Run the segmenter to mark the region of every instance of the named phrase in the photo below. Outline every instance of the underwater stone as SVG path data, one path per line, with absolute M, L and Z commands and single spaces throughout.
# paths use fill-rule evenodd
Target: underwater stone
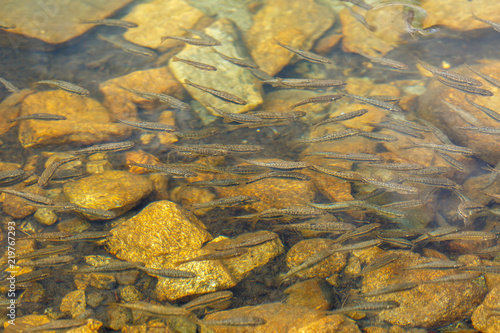
M 477 307 L 473 314 L 471 318 L 474 328 L 481 332 L 488 333 L 493 333 L 500 332 L 500 318 L 498 315 L 498 305 L 500 302 L 500 288 L 497 283 L 497 286 L 491 289 L 480 306 Z
M 60 311 L 66 313 L 70 314 L 73 319 L 84 313 L 86 307 L 85 290 L 76 290 L 69 293 L 64 296 L 61 302 Z
M 53 121 L 33 120 L 22 120 L 19 125 L 19 140 L 24 148 L 50 144 L 63 145 L 74 143 L 81 145 L 88 145 L 105 141 L 118 141 L 127 138 L 131 133 L 131 129 L 123 125 L 112 123 L 108 111 L 98 102 L 94 99 L 60 90 L 40 92 L 30 95 L 22 102 L 20 115 L 22 116 L 34 113 L 46 113 L 66 116 L 66 120 Z
M 150 194 L 152 190 L 152 183 L 149 178 L 123 171 L 105 171 L 105 172 L 80 179 L 73 182 L 69 182 L 64 185 L 64 192 L 71 202 L 81 207 L 105 210 L 109 210 L 121 215 L 135 206 L 144 198 Z M 98 217 L 88 215 L 88 219 L 94 220 L 99 219 Z

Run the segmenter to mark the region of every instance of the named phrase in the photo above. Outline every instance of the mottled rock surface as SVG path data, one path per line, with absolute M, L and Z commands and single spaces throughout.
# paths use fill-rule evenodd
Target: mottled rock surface
M 36 0 L 28 0 L 20 2 L 9 1 L 1 3 L 3 9 L 0 15 L 0 25 L 14 28 L 8 30 L 15 34 L 20 34 L 32 38 L 36 38 L 50 44 L 57 44 L 65 42 L 81 35 L 93 27 L 91 24 L 81 24 L 80 21 L 89 20 L 97 20 L 106 18 L 112 16 L 112 14 L 132 1 L 133 0 L 111 0 L 103 1 L 97 0 L 80 2 L 76 1 L 50 1 L 44 2 Z
M 197 22 L 204 16 L 203 12 L 191 6 L 188 1 L 180 0 L 154 0 L 136 5 L 123 19 L 137 23 L 139 27 L 127 31 L 124 36 L 127 40 L 133 43 L 163 51 L 171 47 L 184 44 L 174 40 L 167 40 L 161 44 L 161 37 L 166 36 L 182 36 L 186 34 L 185 29 L 192 29 Z
M 471 320 L 474 327 L 481 332 L 490 333 L 500 332 L 500 317 L 498 311 L 500 300 L 500 289 L 498 286 L 490 291 L 484 300 L 479 307 L 477 307 L 472 316 Z
M 185 84 L 185 86 L 191 96 L 203 105 L 210 105 L 222 109 L 227 112 L 234 112 L 239 113 L 254 109 L 257 105 L 261 104 L 263 99 L 258 80 L 247 70 L 241 67 L 235 65 L 223 59 L 211 49 L 204 47 L 190 45 L 186 45 L 182 51 L 177 54 L 178 58 L 186 59 L 204 63 L 217 67 L 217 71 L 204 71 L 180 62 L 170 62 L 169 67 L 171 71 L 180 83 L 187 79 L 199 85 L 206 86 L 229 93 L 244 99 L 247 105 L 238 105 L 214 96 L 213 95 Z M 223 44 L 215 47 L 218 51 L 230 57 L 244 59 L 248 59 L 248 55 L 240 41 L 240 38 L 234 25 L 229 19 L 220 19 L 202 31 Z M 212 117 L 213 120 L 217 119 Z
M 64 296 L 61 302 L 60 311 L 70 314 L 73 318 L 77 317 L 85 311 L 86 303 L 85 295 L 85 291 L 81 290 L 77 290 L 69 293 Z
M 153 190 L 152 183 L 149 178 L 123 171 L 105 171 L 105 172 L 82 178 L 74 182 L 67 182 L 64 187 L 64 192 L 72 203 L 82 207 L 105 210 L 111 210 L 119 215 L 124 213 L 136 205 Z M 97 217 L 87 216 L 93 220 Z
M 33 91 L 29 89 L 23 89 L 18 93 L 12 94 L 3 99 L 0 105 L 0 135 L 7 132 L 16 125 L 16 122 L 11 122 L 12 119 L 19 116 L 22 101 L 29 95 L 33 93 Z
M 130 136 L 131 130 L 123 125 L 112 123 L 108 111 L 98 102 L 94 99 L 60 90 L 38 92 L 31 95 L 22 101 L 20 116 L 36 113 L 46 113 L 66 116 L 66 120 L 53 121 L 31 120 L 22 120 L 19 125 L 19 140 L 24 148 L 51 144 L 64 145 L 74 143 L 86 145 L 104 141 L 118 141 Z
M 244 35 L 245 42 L 253 58 L 260 69 L 269 74 L 273 75 L 279 72 L 294 57 L 293 53 L 280 46 L 275 42 L 275 38 L 284 44 L 303 50 L 310 50 L 314 42 L 329 28 L 334 24 L 334 16 L 329 8 L 321 5 L 312 0 L 297 0 L 292 2 L 285 0 L 267 1 L 263 7 L 254 17 L 254 22 L 251 28 Z M 316 18 L 313 20 L 309 19 L 312 17 Z
M 455 144 L 471 148 L 476 152 L 475 156 L 480 159 L 492 165 L 496 165 L 500 160 L 500 141 L 497 135 L 487 134 L 464 130 L 457 128 L 461 126 L 471 126 L 462 117 L 442 102 L 445 101 L 458 107 L 464 110 L 478 121 L 478 127 L 493 127 L 500 128 L 500 124 L 478 109 L 468 103 L 465 99 L 466 97 L 473 102 L 492 110 L 500 110 L 500 89 L 480 79 L 483 84 L 482 89 L 486 89 L 494 93 L 494 96 L 487 97 L 468 94 L 444 85 L 436 81 L 431 83 L 426 93 L 419 98 L 420 106 L 418 109 L 418 115 L 423 118 L 431 122 L 437 127 L 441 129 Z M 473 66 L 475 69 L 495 78 L 500 80 L 500 65 L 496 63 L 480 66 Z M 476 78 L 478 78 L 464 67 L 450 69 L 453 71 Z
M 323 311 L 314 310 L 301 306 L 295 306 L 278 303 L 272 303 L 256 306 L 250 306 L 238 308 L 226 311 L 221 311 L 205 316 L 204 320 L 215 320 L 230 319 L 234 317 L 257 317 L 266 320 L 265 325 L 251 326 L 245 326 L 245 332 L 277 332 L 304 333 L 308 332 L 323 333 L 331 332 L 348 333 L 359 333 L 361 332 L 354 321 L 339 315 L 328 315 Z M 242 332 L 241 327 L 233 326 L 212 325 L 211 327 L 216 333 Z

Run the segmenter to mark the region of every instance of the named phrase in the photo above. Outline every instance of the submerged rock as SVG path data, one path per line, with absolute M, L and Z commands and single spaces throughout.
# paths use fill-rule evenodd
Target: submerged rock
M 123 125 L 112 123 L 108 112 L 100 103 L 93 99 L 60 90 L 40 92 L 30 95 L 22 102 L 20 115 L 22 116 L 34 113 L 46 113 L 66 116 L 66 120 L 53 121 L 33 120 L 24 120 L 19 123 L 19 140 L 24 148 L 50 144 L 63 145 L 74 143 L 85 145 L 106 141 L 118 141 L 127 138 L 131 133 L 131 129 Z
M 64 296 L 61 302 L 60 311 L 69 314 L 73 317 L 71 318 L 76 318 L 84 312 L 86 307 L 85 290 L 76 290 L 69 293 Z
M 497 284 L 497 287 L 493 288 L 488 294 L 481 305 L 477 307 L 473 314 L 471 319 L 474 327 L 481 332 L 488 333 L 494 333 L 500 331 L 500 318 L 498 314 L 498 305 L 500 301 L 500 289 Z
M 76 181 L 66 183 L 64 187 L 64 192 L 71 202 L 81 207 L 88 208 L 112 211 L 119 215 L 124 213 L 136 205 L 144 198 L 151 193 L 153 186 L 149 178 L 123 171 L 104 171 L 104 172 L 80 179 Z M 91 219 L 100 219 L 94 216 L 88 215 L 87 217 Z

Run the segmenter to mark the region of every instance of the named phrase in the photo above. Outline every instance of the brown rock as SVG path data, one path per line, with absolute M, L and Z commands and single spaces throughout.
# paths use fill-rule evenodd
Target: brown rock
M 174 46 L 182 45 L 184 43 L 173 40 L 167 40 L 161 44 L 161 37 L 166 36 L 181 36 L 186 35 L 185 29 L 192 29 L 195 25 L 205 14 L 194 7 L 190 6 L 189 2 L 182 0 L 155 0 L 136 5 L 123 19 L 137 23 L 139 27 L 134 29 L 130 29 L 123 35 L 127 40 L 133 43 L 163 51 Z
M 68 119 L 58 121 L 24 120 L 19 125 L 19 140 L 24 148 L 52 144 L 62 145 L 70 143 L 77 143 L 81 145 L 86 145 L 104 141 L 118 141 L 130 136 L 131 130 L 123 125 L 111 123 L 109 114 L 97 100 L 60 90 L 37 92 L 27 97 L 21 105 L 21 116 L 36 113 L 47 113 L 65 116 Z
M 486 296 L 486 297 L 479 307 L 478 306 L 472 315 L 471 319 L 474 327 L 481 332 L 490 333 L 500 332 L 500 318 L 498 315 L 498 305 L 500 301 L 500 289 L 497 284 L 497 287 L 493 288 Z
M 90 276 L 90 285 L 98 289 L 104 289 L 108 290 L 113 289 L 115 288 L 117 283 L 116 279 L 113 275 L 109 274 L 99 273 L 91 273 Z
M 106 327 L 113 330 L 120 330 L 124 327 L 130 322 L 132 322 L 132 315 L 131 311 L 125 308 L 118 306 L 108 307 L 108 320 L 105 324 Z
M 137 204 L 152 191 L 152 183 L 149 178 L 122 171 L 106 171 L 103 173 L 94 175 L 80 179 L 74 182 L 67 182 L 64 187 L 64 192 L 71 202 L 81 207 L 107 210 L 111 210 L 119 215 L 124 213 L 129 210 Z M 95 217 L 89 216 L 90 219 L 98 219 Z
M 126 302 L 141 301 L 144 297 L 142 294 L 135 286 L 130 285 L 123 288 L 120 293 L 121 298 Z
M 317 333 L 340 332 L 361 333 L 355 322 L 343 316 L 337 315 L 328 315 L 323 311 L 314 310 L 301 306 L 295 306 L 278 303 L 271 303 L 257 306 L 250 306 L 238 308 L 226 311 L 221 311 L 207 315 L 203 320 L 215 320 L 230 319 L 236 317 L 257 317 L 265 320 L 265 325 L 249 326 L 245 327 L 245 332 L 281 332 L 300 333 L 313 332 Z M 241 328 L 233 326 L 214 325 L 210 327 L 219 333 L 241 332 Z
M 85 311 L 86 303 L 85 295 L 85 291 L 81 290 L 76 290 L 65 295 L 62 300 L 60 308 L 60 311 L 70 314 L 73 319 L 77 317 Z
M 81 35 L 93 27 L 91 24 L 81 24 L 80 21 L 85 20 L 97 20 L 106 18 L 110 16 L 115 12 L 133 0 L 111 0 L 103 2 L 97 0 L 93 1 L 79 2 L 68 1 L 64 2 L 58 1 L 41 3 L 36 0 L 28 0 L 21 3 L 4 3 L 4 9 L 0 15 L 0 25 L 14 27 L 8 30 L 10 33 L 23 35 L 32 38 L 36 38 L 50 44 L 57 44 L 66 42 L 76 37 Z
M 500 140 L 498 140 L 498 135 L 492 135 L 463 130 L 459 129 L 460 126 L 471 126 L 462 117 L 443 103 L 445 101 L 451 104 L 455 105 L 464 110 L 479 121 L 478 127 L 500 127 L 491 118 L 481 111 L 469 104 L 465 99 L 466 95 L 473 102 L 493 110 L 498 110 L 500 107 L 500 88 L 487 84 L 480 88 L 486 89 L 494 93 L 494 96 L 486 97 L 468 94 L 444 85 L 436 81 L 430 84 L 426 93 L 419 98 L 420 104 L 418 111 L 419 116 L 431 122 L 445 133 L 455 144 L 471 148 L 476 152 L 475 156 L 492 165 L 496 165 L 500 160 Z M 496 64 L 489 64 L 484 66 L 474 66 L 474 68 L 493 77 L 500 78 L 500 67 Z M 453 68 L 452 71 L 470 75 L 463 66 L 457 69 Z M 438 108 L 441 112 L 435 112 Z
M 289 295 L 284 303 L 296 306 L 302 306 L 317 310 L 328 310 L 331 308 L 334 298 L 331 288 L 323 280 L 317 279 L 311 279 L 301 282 L 299 282 L 287 288 L 284 293 Z
M 11 120 L 19 116 L 21 104 L 24 99 L 29 95 L 35 93 L 30 89 L 22 89 L 19 93 L 15 93 L 8 96 L 0 103 L 0 135 L 1 135 L 7 132 L 16 125 L 16 122 L 11 122 Z
M 115 115 L 119 118 L 128 119 L 134 119 L 137 115 L 137 109 L 135 103 L 146 109 L 151 109 L 157 106 L 158 102 L 145 99 L 137 95 L 122 88 L 121 87 L 143 91 L 171 95 L 177 98 L 182 99 L 185 95 L 185 91 L 179 83 L 170 72 L 167 67 L 160 67 L 158 68 L 133 72 L 124 76 L 112 79 L 105 82 L 100 85 L 100 89 L 104 96 L 104 100 L 103 104 Z
M 23 218 L 30 215 L 36 211 L 37 207 L 30 205 L 28 201 L 20 197 L 15 196 L 2 193 L 1 196 L 3 196 L 3 209 L 4 213 L 9 215 L 17 219 Z M 46 195 L 46 191 L 42 189 L 35 184 L 28 187 L 22 189 L 18 189 L 19 191 L 32 193 L 45 196 Z
M 300 265 L 310 257 L 315 254 L 333 244 L 333 240 L 317 238 L 315 239 L 309 239 L 300 241 L 291 248 L 286 255 L 286 264 L 291 269 Z M 347 258 L 347 253 L 335 253 L 324 260 L 313 266 L 297 273 L 296 276 L 303 279 L 308 278 L 326 278 L 342 270 L 346 266 Z
M 473 1 L 473 3 L 467 2 L 461 3 L 458 7 L 456 2 L 452 0 L 444 0 L 437 3 L 430 0 L 423 0 L 420 5 L 428 14 L 422 23 L 424 27 L 428 27 L 436 25 L 442 25 L 451 29 L 463 31 L 486 28 L 492 28 L 489 25 L 474 19 L 471 13 L 473 13 L 478 17 L 495 22 L 500 22 L 500 4 L 494 1 L 482 0 Z
M 378 314 L 379 319 L 387 321 L 395 325 L 417 327 L 426 327 L 446 325 L 458 319 L 469 316 L 483 298 L 487 289 L 482 279 L 476 280 L 422 284 L 410 290 L 366 298 L 367 301 L 386 301 L 391 300 L 396 301 L 401 305 L 397 308 L 383 311 Z M 393 251 L 401 257 L 391 264 L 366 274 L 363 279 L 362 293 L 404 282 L 415 282 L 428 281 L 435 278 L 461 273 L 457 270 L 417 270 L 405 271 L 405 267 L 411 266 L 421 263 L 431 261 L 421 257 L 417 254 L 407 251 Z
M 251 52 L 252 57 L 261 70 L 271 75 L 278 73 L 293 58 L 294 54 L 287 50 L 276 44 L 274 37 L 282 43 L 303 50 L 310 50 L 316 39 L 322 35 L 325 31 L 333 25 L 334 21 L 334 16 L 329 9 L 311 0 L 299 0 L 291 2 L 284 0 L 267 1 L 263 7 L 253 18 L 254 23 L 250 30 L 248 30 L 244 36 L 247 47 Z M 313 20 L 309 19 L 312 17 L 316 18 Z

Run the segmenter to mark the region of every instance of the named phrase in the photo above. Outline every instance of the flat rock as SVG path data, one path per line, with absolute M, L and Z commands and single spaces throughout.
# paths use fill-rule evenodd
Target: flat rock
M 3 9 L 0 15 L 0 25 L 11 27 L 8 32 L 38 39 L 50 44 L 58 44 L 66 42 L 76 37 L 81 35 L 93 27 L 91 24 L 81 24 L 80 21 L 87 20 L 97 20 L 106 18 L 111 16 L 119 9 L 132 2 L 132 0 L 115 0 L 103 1 L 97 0 L 80 2 L 72 1 L 57 1 L 41 2 L 37 0 L 28 0 L 20 2 L 7 2 L 3 3 Z
M 99 89 L 104 94 L 104 100 L 103 104 L 115 115 L 119 118 L 128 119 L 135 119 L 137 116 L 137 109 L 136 104 L 145 109 L 151 109 L 157 107 L 158 103 L 141 97 L 133 93 L 122 88 L 123 87 L 141 91 L 171 95 L 182 100 L 186 95 L 184 90 L 180 84 L 173 76 L 167 67 L 161 67 L 140 71 L 136 71 L 129 74 L 106 81 L 101 84 Z
M 19 140 L 24 148 L 50 144 L 61 145 L 75 143 L 86 145 L 104 141 L 118 141 L 130 136 L 132 130 L 123 125 L 112 123 L 108 111 L 98 102 L 94 99 L 59 90 L 34 93 L 23 100 L 21 107 L 21 116 L 37 113 L 46 113 L 66 116 L 66 120 L 53 121 L 33 120 L 22 120 L 19 125 Z
M 0 135 L 1 135 L 7 132 L 16 125 L 16 122 L 11 122 L 12 119 L 19 116 L 22 101 L 29 95 L 34 93 L 31 89 L 24 89 L 17 93 L 11 94 L 1 101 L 0 106 Z
M 258 105 L 262 103 L 263 99 L 259 81 L 247 70 L 241 67 L 235 65 L 223 59 L 211 49 L 192 45 L 186 45 L 182 51 L 176 55 L 179 58 L 191 60 L 208 64 L 217 67 L 217 71 L 210 72 L 201 70 L 181 62 L 170 62 L 169 65 L 170 70 L 180 83 L 187 79 L 199 85 L 206 86 L 232 94 L 245 100 L 247 105 L 239 105 L 232 103 L 196 88 L 185 85 L 191 96 L 205 106 L 210 105 L 228 112 L 234 112 L 239 113 L 253 109 Z M 202 31 L 216 39 L 223 44 L 216 47 L 219 52 L 230 57 L 244 59 L 248 57 L 243 45 L 241 44 L 238 32 L 235 25 L 229 19 L 220 19 Z M 217 118 L 211 117 L 213 121 Z
M 500 22 L 500 3 L 495 1 L 483 0 L 479 0 L 472 2 L 462 2 L 458 6 L 456 1 L 450 0 L 445 0 L 437 2 L 430 0 L 423 0 L 420 5 L 428 14 L 423 21 L 424 28 L 436 25 L 441 25 L 455 30 L 466 31 L 485 28 L 492 28 L 487 24 L 474 19 L 472 13 L 474 13 L 477 17 L 495 22 Z
M 285 0 L 267 1 L 253 18 L 254 22 L 252 26 L 244 35 L 245 42 L 252 56 L 259 68 L 270 75 L 274 75 L 287 65 L 294 56 L 293 53 L 280 46 L 275 42 L 275 38 L 284 44 L 303 50 L 307 50 L 311 49 L 315 41 L 327 30 L 334 24 L 334 16 L 329 8 L 321 5 L 312 0 L 297 0 L 292 2 Z M 309 19 L 314 16 L 314 20 Z
M 86 177 L 73 182 L 69 182 L 64 185 L 64 192 L 72 203 L 82 207 L 95 209 L 110 210 L 120 215 L 129 210 L 137 204 L 152 191 L 153 187 L 151 180 L 149 178 L 123 171 L 105 171 L 105 172 Z M 89 216 L 90 219 L 96 219 L 96 217 Z
M 227 18 L 233 21 L 241 31 L 246 31 L 252 26 L 252 15 L 249 10 L 250 4 L 246 2 L 235 2 L 231 0 L 189 0 L 190 4 L 204 12 L 207 16 L 219 18 Z
M 426 93 L 419 98 L 420 105 L 418 109 L 418 115 L 423 118 L 431 122 L 445 133 L 453 143 L 470 148 L 476 152 L 475 156 L 480 159 L 492 165 L 496 165 L 500 160 L 500 140 L 498 140 L 498 135 L 485 134 L 472 131 L 461 130 L 457 127 L 464 126 L 471 126 L 462 117 L 442 102 L 445 101 L 458 107 L 464 110 L 479 122 L 473 126 L 483 127 L 493 127 L 500 128 L 500 124 L 478 109 L 469 104 L 465 99 L 466 95 L 473 102 L 483 106 L 492 110 L 500 110 L 500 89 L 480 79 L 483 84 L 482 88 L 491 91 L 495 95 L 488 97 L 468 94 L 444 85 L 436 81 L 431 83 Z M 474 68 L 495 78 L 500 79 L 500 66 L 496 63 L 480 66 L 473 66 Z M 475 77 L 471 72 L 463 68 L 453 68 L 452 71 Z
M 295 306 L 279 303 L 272 303 L 255 306 L 242 307 L 225 311 L 216 312 L 205 316 L 204 320 L 221 320 L 239 317 L 257 317 L 265 320 L 266 324 L 255 326 L 245 326 L 245 332 L 277 332 L 304 333 L 308 332 L 323 333 L 331 332 L 348 333 L 359 333 L 361 332 L 354 321 L 343 316 L 337 315 L 327 315 L 326 312 L 307 308 L 302 306 Z M 218 333 L 242 332 L 242 328 L 235 326 L 211 325 L 209 327 Z
M 395 325 L 417 327 L 425 327 L 442 326 L 452 323 L 461 318 L 469 317 L 482 300 L 487 291 L 484 281 L 481 277 L 480 279 L 426 284 L 420 284 L 415 288 L 409 290 L 373 297 L 366 298 L 367 301 L 396 301 L 401 305 L 397 308 L 383 311 L 378 314 L 378 318 Z M 377 270 L 365 274 L 362 283 L 362 292 L 366 292 L 381 288 L 398 283 L 428 281 L 435 278 L 461 273 L 457 270 L 417 270 L 405 271 L 405 267 L 431 261 L 429 258 L 424 258 L 417 254 L 407 251 L 390 251 L 399 254 L 399 259 Z
M 298 306 L 302 306 L 317 310 L 329 310 L 334 301 L 333 291 L 324 280 L 315 278 L 297 283 L 287 288 L 284 292 L 288 296 L 285 302 L 286 304 Z
M 176 204 L 168 201 L 157 201 L 146 206 L 140 213 L 129 219 L 119 226 L 111 230 L 111 235 L 108 239 L 108 245 L 111 253 L 115 255 L 120 259 L 130 261 L 137 261 L 146 263 L 150 261 L 152 257 L 156 257 L 184 249 L 200 249 L 202 244 L 212 239 L 209 233 L 204 230 L 204 226 L 198 221 L 193 222 L 193 217 L 188 218 Z
M 500 318 L 498 315 L 498 305 L 500 301 L 500 288 L 496 287 L 489 292 L 484 300 L 479 307 L 477 307 L 473 314 L 471 319 L 474 327 L 481 332 L 488 333 L 494 333 L 500 331 Z
M 66 313 L 70 314 L 73 319 L 77 317 L 85 311 L 86 303 L 85 294 L 85 290 L 76 290 L 69 293 L 64 296 L 61 302 L 60 311 Z
M 23 218 L 32 214 L 37 210 L 37 207 L 30 205 L 28 201 L 20 197 L 3 193 L 0 194 L 0 198 L 3 202 L 3 212 L 9 215 L 14 218 L 18 219 Z M 32 193 L 40 195 L 45 195 L 46 191 L 42 189 L 36 184 L 20 190 L 20 191 Z
M 137 23 L 139 27 L 127 31 L 124 35 L 125 39 L 133 43 L 143 46 L 163 51 L 174 46 L 182 45 L 184 43 L 173 40 L 167 40 L 161 44 L 161 37 L 166 36 L 182 36 L 186 34 L 185 29 L 192 29 L 199 20 L 205 16 L 203 12 L 190 5 L 188 1 L 180 0 L 154 0 L 138 4 L 122 19 Z

